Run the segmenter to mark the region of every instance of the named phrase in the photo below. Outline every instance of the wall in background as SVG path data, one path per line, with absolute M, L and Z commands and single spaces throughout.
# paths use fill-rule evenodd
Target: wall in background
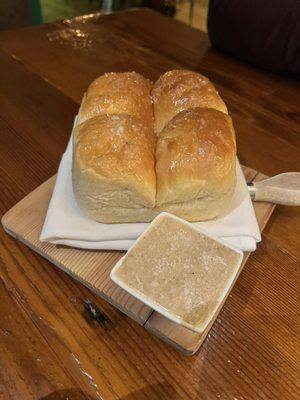
M 61 19 L 70 18 L 80 15 L 90 13 L 101 10 L 101 0 L 40 0 L 41 7 L 42 11 L 43 21 L 45 22 L 49 22 Z
M 13 29 L 11 28 L 22 27 L 31 24 L 31 18 L 28 0 L 0 0 L 0 30 Z
M 34 23 L 50 22 L 67 18 L 72 18 L 78 15 L 86 14 L 101 10 L 102 4 L 102 0 L 0 0 L 0 30 L 22 27 Z M 196 28 L 206 31 L 207 12 L 209 0 L 118 0 L 113 0 L 113 9 L 119 9 L 131 7 L 136 7 L 143 4 L 163 12 L 169 11 L 159 6 L 164 1 L 172 11 L 172 7 L 176 6 L 175 18 Z M 193 11 L 191 14 L 191 7 L 193 4 Z M 173 16 L 174 10 L 171 14 Z

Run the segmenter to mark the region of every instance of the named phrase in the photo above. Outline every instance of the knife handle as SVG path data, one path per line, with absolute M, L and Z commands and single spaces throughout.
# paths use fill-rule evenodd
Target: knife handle
M 252 200 L 257 201 L 261 201 L 270 202 L 276 204 L 298 206 L 300 205 L 300 172 L 289 172 L 287 173 L 283 173 L 267 179 L 258 182 L 254 182 L 249 185 L 249 190 Z

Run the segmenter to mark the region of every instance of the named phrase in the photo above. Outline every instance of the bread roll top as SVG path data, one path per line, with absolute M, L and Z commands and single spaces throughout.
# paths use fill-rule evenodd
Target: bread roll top
M 157 135 L 163 128 L 175 115 L 184 110 L 197 107 L 212 108 L 227 113 L 227 109 L 225 104 L 208 78 L 196 72 L 185 70 L 172 70 L 162 75 L 155 84 L 152 91 L 152 96 L 154 107 L 154 130 Z
M 81 105 L 78 116 L 78 123 L 81 123 L 88 119 L 100 114 L 121 114 L 134 116 L 143 120 L 146 124 L 153 125 L 153 112 L 150 93 L 152 88 L 152 83 L 136 72 L 126 72 L 124 73 L 107 73 L 101 76 L 91 83 L 84 96 Z
M 156 204 L 160 206 L 165 203 L 178 203 L 202 198 L 225 192 L 232 189 L 232 179 L 235 175 L 235 166 L 236 150 L 234 130 L 229 116 L 217 110 L 205 108 L 193 108 L 179 113 L 164 127 L 159 136 L 156 148 L 156 166 L 157 188 Z
M 154 138 L 149 127 L 136 117 L 125 115 L 110 115 L 102 114 L 86 121 L 76 126 L 73 135 L 73 190 L 81 206 L 90 214 L 97 208 L 115 206 L 133 208 L 146 207 L 155 207 L 156 181 L 154 166 Z

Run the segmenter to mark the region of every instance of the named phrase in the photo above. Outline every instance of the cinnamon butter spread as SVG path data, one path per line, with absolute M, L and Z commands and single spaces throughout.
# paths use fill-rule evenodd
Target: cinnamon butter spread
M 164 213 L 157 217 L 146 231 L 115 267 L 111 275 L 113 280 L 146 303 L 166 316 L 194 330 L 201 331 L 213 316 L 223 297 L 229 289 L 242 260 L 242 253 L 233 249 L 197 230 L 186 222 L 169 214 Z

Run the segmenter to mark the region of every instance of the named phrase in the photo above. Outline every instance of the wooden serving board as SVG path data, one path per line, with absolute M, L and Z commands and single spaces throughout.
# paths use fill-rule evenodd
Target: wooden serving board
M 82 283 L 140 324 L 146 329 L 185 354 L 194 354 L 199 348 L 222 307 L 224 302 L 220 306 L 206 331 L 202 334 L 193 332 L 167 319 L 129 294 L 112 282 L 109 276 L 111 269 L 124 253 L 116 251 L 106 251 L 82 250 L 38 241 L 55 182 L 55 175 L 23 199 L 5 214 L 2 219 L 2 225 L 9 234 L 19 240 Z M 262 232 L 273 211 L 274 205 L 267 203 L 254 203 L 255 212 Z M 250 168 L 242 167 L 247 181 L 257 181 L 266 177 Z M 245 254 L 239 273 L 245 264 L 249 254 Z

